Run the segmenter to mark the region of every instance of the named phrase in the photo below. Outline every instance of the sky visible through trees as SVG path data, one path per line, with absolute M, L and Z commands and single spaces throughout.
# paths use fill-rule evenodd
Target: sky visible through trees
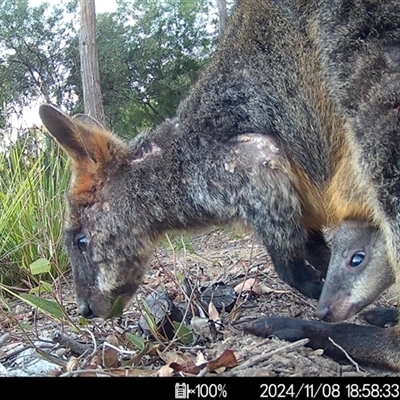
M 108 1 L 96 0 L 97 32 L 101 87 L 107 126 L 124 136 L 131 137 L 139 131 L 153 126 L 165 118 L 173 116 L 177 106 L 210 58 L 215 47 L 218 33 L 217 1 L 213 0 L 118 0 Z M 77 0 L 65 0 L 58 2 L 47 2 L 40 0 L 0 0 L 0 25 L 6 28 L 0 30 L 0 131 L 12 125 L 40 125 L 37 111 L 38 105 L 44 102 L 51 102 L 67 112 L 83 112 L 79 51 L 79 12 Z

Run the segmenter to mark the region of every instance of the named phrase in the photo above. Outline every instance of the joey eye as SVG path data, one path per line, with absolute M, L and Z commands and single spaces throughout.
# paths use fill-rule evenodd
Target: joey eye
M 354 253 L 349 263 L 350 267 L 354 267 L 355 268 L 360 266 L 365 258 L 365 252 L 361 251 L 357 251 L 359 252 Z
M 86 249 L 88 241 L 87 237 L 85 235 L 81 235 L 76 238 L 76 244 L 78 247 L 82 252 L 86 251 Z

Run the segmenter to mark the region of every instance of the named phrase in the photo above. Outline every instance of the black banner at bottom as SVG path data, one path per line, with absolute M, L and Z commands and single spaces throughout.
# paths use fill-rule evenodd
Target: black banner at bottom
M 375 399 L 385 399 L 400 398 L 400 376 L 396 377 L 375 377 L 361 378 L 357 377 L 333 378 L 275 378 L 262 377 L 248 378 L 235 377 L 231 378 L 141 378 L 137 377 L 125 379 L 104 377 L 99 379 L 85 378 L 92 379 L 90 383 L 74 378 L 48 378 L 44 384 L 47 393 L 61 393 L 67 397 L 69 391 L 73 399 L 78 395 L 87 396 L 91 398 L 108 396 L 138 399 L 157 397 L 164 400 L 171 399 L 233 399 L 238 398 L 246 400 L 255 399 L 360 399 L 368 398 Z M 10 390 L 17 390 L 19 396 L 24 396 L 25 389 L 30 394 L 36 392 L 43 393 L 43 385 L 40 391 L 38 385 L 16 385 L 16 378 L 6 378 L 1 380 L 3 393 L 7 391 L 6 387 L 10 383 Z M 52 392 L 53 388 L 56 392 Z

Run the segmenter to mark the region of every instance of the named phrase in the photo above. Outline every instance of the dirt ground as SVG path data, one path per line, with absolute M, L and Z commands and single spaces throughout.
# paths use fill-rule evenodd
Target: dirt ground
M 285 377 L 312 376 L 390 376 L 394 373 L 364 369 L 352 364 L 341 365 L 323 356 L 321 350 L 312 350 L 305 347 L 303 342 L 293 344 L 272 338 L 264 339 L 243 333 L 241 326 L 245 322 L 263 315 L 301 317 L 307 319 L 315 319 L 316 302 L 304 297 L 279 279 L 269 261 L 265 249 L 249 234 L 238 234 L 231 230 L 216 229 L 206 233 L 191 235 L 179 235 L 163 241 L 155 250 L 145 282 L 121 318 L 105 321 L 96 319 L 88 322 L 78 334 L 71 323 L 56 321 L 18 301 L 10 301 L 11 310 L 0 313 L 0 375 L 40 375 L 63 376 L 70 375 L 169 376 L 281 376 Z M 191 337 L 196 342 L 183 344 L 179 341 L 150 338 L 140 350 L 127 341 L 127 333 L 133 334 L 134 338 L 143 337 L 143 331 L 138 327 L 145 297 L 156 290 L 165 290 L 176 305 L 180 304 L 187 317 L 194 312 L 201 317 Z M 219 312 L 202 307 L 199 298 L 201 290 L 219 282 L 233 288 L 245 282 L 251 285 L 256 281 L 252 291 L 244 290 L 236 300 L 232 310 Z M 81 324 L 75 305 L 70 272 L 54 289 L 70 320 L 77 325 Z M 22 353 L 31 347 L 34 351 L 29 353 L 30 361 L 47 359 L 54 367 L 51 371 L 43 372 L 40 368 L 27 371 L 18 360 Z M 189 301 L 189 308 L 183 292 L 185 282 L 190 282 L 198 296 Z M 387 292 L 376 303 L 383 306 L 394 305 L 392 293 Z M 30 331 L 20 329 L 28 324 L 34 328 Z M 353 321 L 364 323 L 363 318 L 357 317 Z M 202 316 L 200 308 L 205 309 Z

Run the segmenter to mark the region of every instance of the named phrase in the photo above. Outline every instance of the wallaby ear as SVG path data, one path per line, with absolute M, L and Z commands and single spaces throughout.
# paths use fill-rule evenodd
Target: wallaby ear
M 39 107 L 39 114 L 43 123 L 48 130 L 50 134 L 54 137 L 65 152 L 71 159 L 77 162 L 87 160 L 88 156 L 87 150 L 78 127 L 76 123 L 67 115 L 60 110 L 53 106 L 48 104 L 44 104 Z
M 78 164 L 85 164 L 89 161 L 97 163 L 99 168 L 114 159 L 119 160 L 124 156 L 126 147 L 122 141 L 114 135 L 106 130 L 100 123 L 90 116 L 83 114 L 79 114 L 74 117 L 70 117 L 51 105 L 45 104 L 40 106 L 39 110 L 39 114 L 44 124 L 51 134 L 57 141 L 69 157 Z
M 104 184 L 105 176 L 109 173 L 111 165 L 118 165 L 125 161 L 127 150 L 127 145 L 114 135 L 103 128 L 101 124 L 89 116 L 84 115 L 73 118 L 70 117 L 51 105 L 40 105 L 39 112 L 40 116 L 44 124 L 51 134 L 57 141 L 68 156 L 72 161 L 71 168 L 72 176 L 69 194 L 75 203 L 89 204 L 101 201 L 100 189 Z
M 106 130 L 105 129 L 105 127 L 98 121 L 94 118 L 89 115 L 85 114 L 77 114 L 73 116 L 73 119 L 80 121 L 82 124 L 98 128 Z

